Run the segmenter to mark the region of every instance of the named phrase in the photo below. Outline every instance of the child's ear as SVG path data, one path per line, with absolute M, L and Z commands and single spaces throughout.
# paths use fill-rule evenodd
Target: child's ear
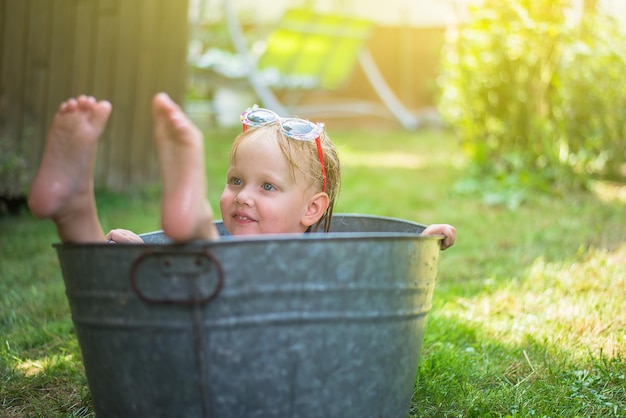
M 314 195 L 310 198 L 305 212 L 302 217 L 301 222 L 304 226 L 308 227 L 316 223 L 322 217 L 329 205 L 330 200 L 328 194 L 321 192 Z

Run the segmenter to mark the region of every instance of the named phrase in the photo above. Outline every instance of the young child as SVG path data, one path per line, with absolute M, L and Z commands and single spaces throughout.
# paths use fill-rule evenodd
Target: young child
M 340 166 L 335 147 L 321 125 L 297 118 L 280 118 L 273 112 L 255 107 L 242 114 L 244 132 L 237 137 L 233 145 L 227 183 L 219 203 L 224 225 L 232 235 L 283 233 L 302 233 L 316 230 L 323 223 L 328 229 L 340 182 Z M 62 103 L 50 126 L 41 165 L 30 190 L 29 207 L 36 217 L 53 219 L 61 242 L 142 242 L 140 237 L 128 230 L 116 229 L 104 235 L 98 219 L 93 184 L 97 140 L 104 130 L 111 111 L 111 104 L 106 101 L 96 101 L 93 97 L 81 96 Z M 218 239 L 219 235 L 213 223 L 213 212 L 207 200 L 202 134 L 175 102 L 162 92 L 153 98 L 153 108 L 155 139 L 163 184 L 161 223 L 164 233 L 176 243 L 200 239 Z M 423 233 L 444 235 L 441 248 L 445 249 L 454 244 L 457 232 L 451 225 L 437 224 L 428 227 Z

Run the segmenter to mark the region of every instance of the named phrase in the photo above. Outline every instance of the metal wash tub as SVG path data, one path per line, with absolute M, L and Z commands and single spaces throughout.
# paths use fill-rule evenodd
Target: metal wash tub
M 428 312 L 431 306 L 439 257 L 439 237 L 420 236 L 423 225 L 397 219 L 346 214 L 334 216 L 332 233 L 239 238 L 227 237 L 220 241 L 173 245 L 159 232 L 142 235 L 147 245 L 73 244 L 56 245 L 95 410 L 98 417 L 206 417 L 229 418 L 278 417 L 324 418 L 407 417 Z

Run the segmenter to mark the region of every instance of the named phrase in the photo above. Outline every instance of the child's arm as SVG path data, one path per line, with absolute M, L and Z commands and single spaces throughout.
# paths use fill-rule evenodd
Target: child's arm
M 131 231 L 123 229 L 115 229 L 107 233 L 105 237 L 108 242 L 115 243 L 139 243 L 143 244 L 144 242 L 138 235 Z
M 424 235 L 443 235 L 444 237 L 441 243 L 441 250 L 444 250 L 455 244 L 456 238 L 456 229 L 452 225 L 444 224 L 434 224 L 429 226 L 421 233 Z

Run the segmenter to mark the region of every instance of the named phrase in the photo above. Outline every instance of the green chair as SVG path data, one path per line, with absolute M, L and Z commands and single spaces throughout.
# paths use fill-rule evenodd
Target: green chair
M 387 84 L 365 44 L 371 35 L 374 25 L 371 21 L 332 13 L 321 13 L 302 8 L 288 10 L 267 38 L 264 52 L 257 58 L 250 53 L 232 1 L 224 1 L 225 11 L 230 36 L 236 51 L 246 62 L 248 81 L 264 106 L 268 107 L 283 115 L 299 114 L 310 116 L 319 113 L 346 116 L 350 114 L 391 114 L 405 129 L 416 129 L 419 124 L 417 118 L 407 110 Z M 312 106 L 298 106 L 298 100 L 304 93 L 314 91 L 337 91 L 346 85 L 356 66 L 360 65 L 369 82 L 380 99 L 380 103 L 362 100 L 341 101 L 337 103 L 324 103 Z

